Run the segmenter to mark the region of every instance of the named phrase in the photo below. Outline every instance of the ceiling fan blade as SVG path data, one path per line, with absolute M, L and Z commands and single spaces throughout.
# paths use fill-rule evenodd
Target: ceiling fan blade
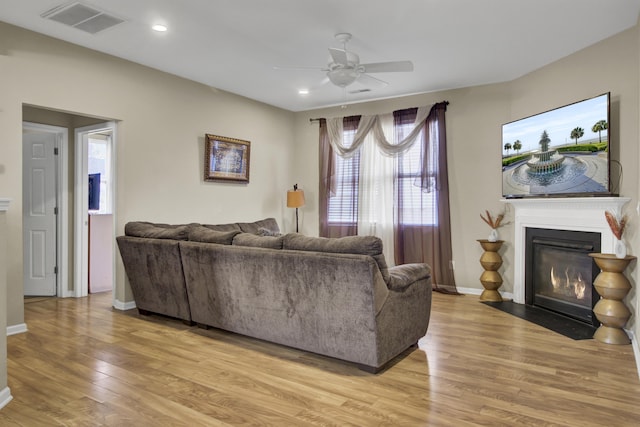
M 348 64 L 348 60 L 347 53 L 345 50 L 334 48 L 328 48 L 329 52 L 334 62 L 338 64 L 346 65 Z
M 360 84 L 365 86 L 377 88 L 381 88 L 387 86 L 388 84 L 387 82 L 363 73 L 363 74 L 360 75 L 356 81 Z
M 413 65 L 411 61 L 394 61 L 392 62 L 385 62 L 377 63 L 361 64 L 361 65 L 367 73 L 390 72 L 410 72 L 414 70 Z
M 275 70 L 314 70 L 327 71 L 329 70 L 325 67 L 317 67 L 297 66 L 273 66 L 274 71 Z

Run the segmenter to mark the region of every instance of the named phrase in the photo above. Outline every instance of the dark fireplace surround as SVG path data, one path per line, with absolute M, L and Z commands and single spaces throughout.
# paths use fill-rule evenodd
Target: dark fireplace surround
M 535 228 L 526 227 L 525 236 L 525 304 L 543 309 L 565 316 L 592 326 L 600 325 L 592 311 L 599 298 L 593 283 L 599 271 L 594 261 L 588 254 L 601 251 L 601 234 L 596 232 Z

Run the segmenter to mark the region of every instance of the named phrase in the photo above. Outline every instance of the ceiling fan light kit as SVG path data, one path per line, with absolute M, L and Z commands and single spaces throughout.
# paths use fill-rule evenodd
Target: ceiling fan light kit
M 337 68 L 327 72 L 327 75 L 330 81 L 335 85 L 343 88 L 353 83 L 361 75 L 357 70 L 348 68 Z

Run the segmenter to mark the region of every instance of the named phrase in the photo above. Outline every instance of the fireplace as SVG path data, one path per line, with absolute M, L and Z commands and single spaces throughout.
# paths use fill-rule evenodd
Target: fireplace
M 525 304 L 544 309 L 595 326 L 599 324 L 592 310 L 599 297 L 592 283 L 600 270 L 587 254 L 601 251 L 601 233 L 595 232 L 534 228 L 527 226 L 525 233 Z
M 605 211 L 621 211 L 631 198 L 621 197 L 577 197 L 575 198 L 539 198 L 503 199 L 502 201 L 513 207 L 514 225 L 513 248 L 514 252 L 513 267 L 513 301 L 518 304 L 525 304 L 525 273 L 526 229 L 533 228 L 594 232 L 600 234 L 600 253 L 614 253 L 615 239 L 604 216 Z

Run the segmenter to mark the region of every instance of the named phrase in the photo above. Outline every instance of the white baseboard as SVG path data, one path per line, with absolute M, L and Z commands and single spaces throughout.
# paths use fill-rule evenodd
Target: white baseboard
M 113 307 L 118 310 L 124 311 L 132 309 L 135 309 L 136 307 L 135 301 L 123 302 L 116 299 L 114 299 L 113 302 Z
M 470 288 L 456 287 L 456 288 L 460 293 L 464 294 L 475 295 L 479 295 L 482 293 L 483 289 L 475 288 Z M 513 298 L 513 294 L 509 292 L 500 292 L 501 295 L 503 299 L 508 300 L 512 300 Z
M 1 409 L 9 403 L 13 398 L 10 391 L 9 387 L 5 387 L 4 389 L 0 391 L 0 409 Z
M 639 378 L 640 378 L 640 347 L 638 342 L 633 331 L 625 329 L 625 331 L 628 335 L 630 337 L 636 363 L 637 370 Z
M 27 325 L 24 323 L 20 324 L 8 326 L 7 327 L 7 336 L 15 335 L 16 334 L 28 332 Z
M 465 288 L 457 286 L 456 287 L 457 291 L 463 294 L 478 295 L 480 295 L 482 291 L 481 289 L 473 288 Z

